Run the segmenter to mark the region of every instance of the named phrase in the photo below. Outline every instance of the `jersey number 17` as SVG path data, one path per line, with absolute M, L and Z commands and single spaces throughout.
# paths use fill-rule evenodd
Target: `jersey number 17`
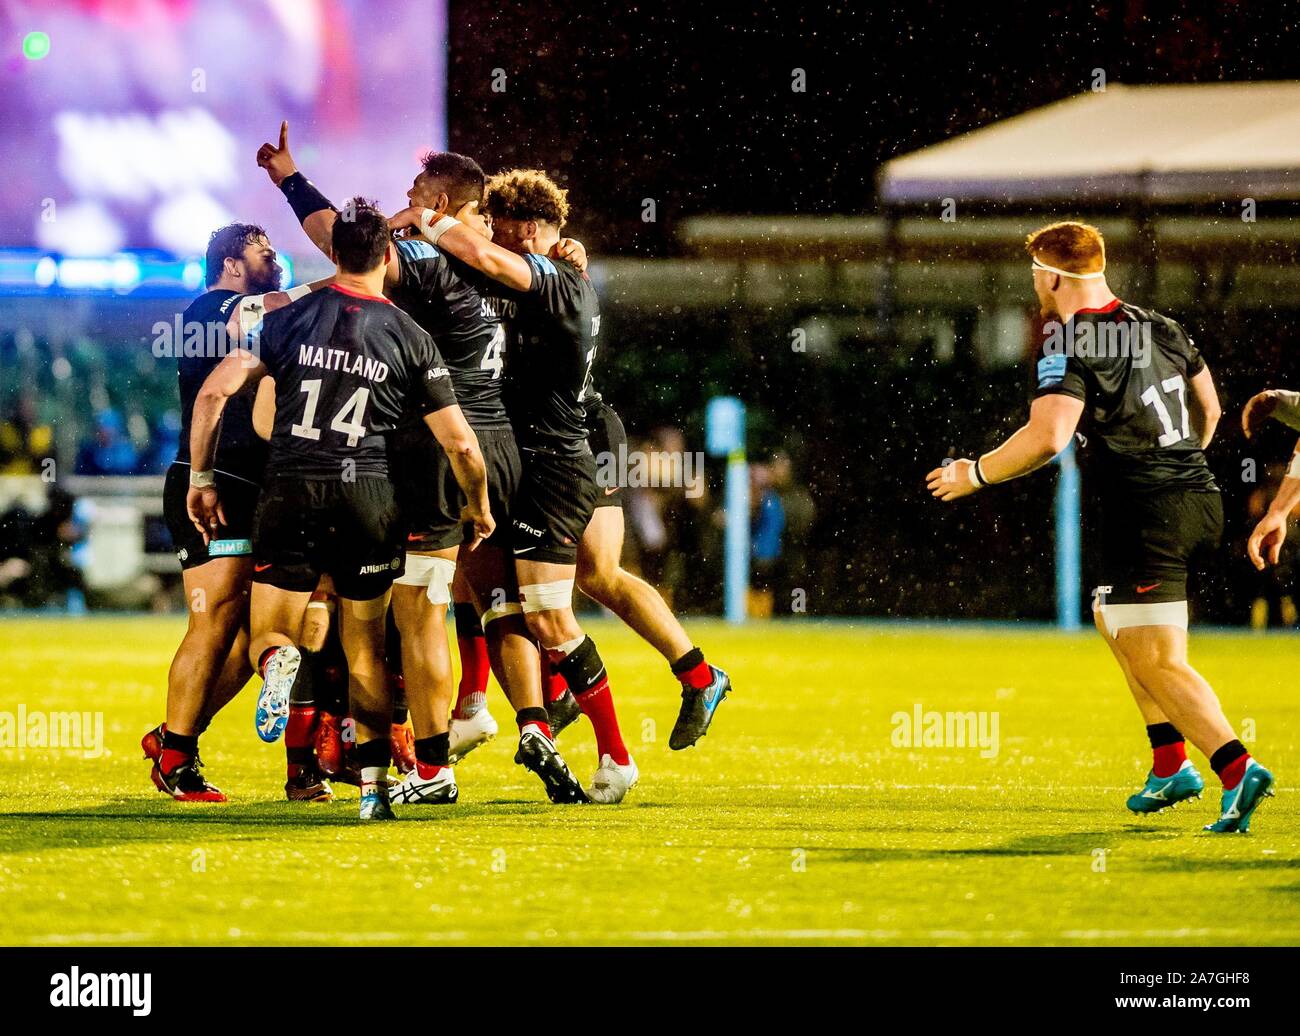
M 1170 446 L 1181 441 L 1189 436 L 1189 414 L 1186 402 L 1186 384 L 1182 375 L 1176 375 L 1161 382 L 1159 387 L 1166 393 L 1176 393 L 1181 413 L 1181 427 L 1174 427 L 1170 412 L 1155 385 L 1148 387 L 1140 397 L 1143 403 L 1152 407 L 1163 431 L 1157 438 L 1158 445 L 1162 447 Z

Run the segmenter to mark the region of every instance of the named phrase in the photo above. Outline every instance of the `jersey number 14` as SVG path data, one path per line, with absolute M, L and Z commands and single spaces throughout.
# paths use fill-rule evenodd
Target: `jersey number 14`
M 362 386 L 354 392 L 334 416 L 329 425 L 330 429 L 347 436 L 347 445 L 354 448 L 368 433 L 363 421 L 370 389 Z M 302 381 L 301 391 L 307 394 L 302 421 L 290 427 L 293 435 L 312 440 L 320 440 L 321 430 L 315 427 L 316 412 L 319 400 L 321 379 Z

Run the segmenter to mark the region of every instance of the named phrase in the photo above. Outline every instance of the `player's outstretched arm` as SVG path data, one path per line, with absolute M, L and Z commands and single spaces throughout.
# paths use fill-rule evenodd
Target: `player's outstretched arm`
M 432 244 L 445 250 L 491 278 L 511 288 L 526 292 L 532 285 L 532 270 L 526 260 L 520 255 L 494 244 L 454 218 L 426 208 L 410 207 L 389 218 L 389 227 L 394 230 L 412 228 Z
M 985 486 L 1018 478 L 1047 464 L 1068 445 L 1083 412 L 1083 402 L 1065 394 L 1052 394 L 1037 398 L 1031 406 L 1030 419 L 998 448 L 974 460 L 963 458 L 934 469 L 927 474 L 927 488 L 937 498 L 946 502 L 972 494 Z
M 1197 431 L 1201 449 L 1207 448 L 1212 440 L 1219 421 L 1222 415 L 1222 410 L 1210 370 L 1207 365 L 1191 379 L 1192 395 L 1192 411 L 1193 425 Z
M 258 295 L 245 296 L 227 322 L 227 333 L 232 341 L 245 342 L 249 335 L 253 334 L 264 315 L 284 307 L 312 292 L 320 290 L 334 282 L 335 274 L 285 290 L 271 292 Z
M 225 525 L 225 516 L 215 485 L 214 463 L 221 418 L 228 400 L 246 385 L 258 383 L 268 370 L 255 355 L 244 349 L 235 349 L 208 376 L 197 395 L 192 412 L 190 449 L 191 453 L 190 488 L 187 497 L 187 510 L 191 520 L 204 538 L 205 543 L 210 542 L 219 525 Z
M 1243 430 L 1248 438 L 1253 437 L 1270 417 L 1295 430 L 1300 431 L 1300 392 L 1277 389 L 1270 389 L 1257 394 L 1248 401 L 1243 411 L 1242 418 Z
M 284 193 L 309 238 L 327 257 L 331 257 L 332 231 L 337 212 L 331 203 L 299 171 L 289 149 L 288 136 L 288 123 L 282 120 L 278 146 L 267 142 L 258 149 L 256 158 L 258 166 L 265 169 L 272 183 Z
M 1254 529 L 1247 543 L 1247 555 L 1257 570 L 1263 570 L 1267 564 L 1278 565 L 1281 550 L 1286 538 L 1289 518 L 1291 514 L 1300 503 L 1300 442 L 1298 442 L 1287 472 L 1268 510 Z
M 490 508 L 485 465 L 475 433 L 468 424 L 459 405 L 451 405 L 425 415 L 425 423 L 449 458 L 455 478 L 469 501 L 462 513 L 462 520 L 474 524 L 474 539 L 469 549 L 474 549 L 479 541 L 491 535 L 495 527 Z

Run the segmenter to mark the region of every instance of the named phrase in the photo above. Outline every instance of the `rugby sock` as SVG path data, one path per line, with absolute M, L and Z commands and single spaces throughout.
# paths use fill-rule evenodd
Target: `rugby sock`
M 388 738 L 384 737 L 357 744 L 354 750 L 354 758 L 360 769 L 361 775 L 361 786 L 364 793 L 366 787 L 385 783 L 391 760 L 390 743 Z
M 671 665 L 672 672 L 682 683 L 685 688 L 696 689 L 702 689 L 708 686 L 712 681 L 713 677 L 708 665 L 705 660 L 702 650 L 694 646 L 691 650 Z
M 554 702 L 564 695 L 569 688 L 566 678 L 550 660 L 546 653 L 542 651 L 541 662 L 544 700 L 549 704 Z
M 1173 724 L 1167 722 L 1149 725 L 1145 728 L 1153 751 L 1153 774 L 1159 778 L 1166 778 L 1174 775 L 1186 760 L 1185 739 Z
M 427 776 L 422 770 L 449 766 L 449 733 L 445 732 L 426 738 L 416 739 L 414 743 L 417 763 L 422 769 L 421 776 Z
M 1235 739 L 1226 743 L 1214 752 L 1210 760 L 1211 767 L 1219 777 L 1225 790 L 1232 790 L 1240 783 L 1251 757 L 1240 740 Z
M 158 764 L 162 773 L 169 774 L 178 766 L 193 758 L 197 754 L 198 740 L 197 735 L 182 735 L 170 730 L 164 730 L 163 739 L 163 748 Z
M 587 635 L 578 646 L 555 665 L 575 692 L 579 707 L 592 723 L 596 735 L 598 759 L 608 754 L 617 765 L 629 764 L 629 756 L 622 738 L 604 665 L 591 638 Z
M 549 739 L 554 739 L 549 724 L 548 715 L 544 707 L 527 707 L 518 711 L 516 715 L 516 720 L 521 736 L 525 731 L 526 727 L 531 726 L 536 728 Z
M 318 709 L 313 705 L 290 704 L 289 716 L 284 735 L 287 762 L 290 776 L 295 776 L 305 768 L 310 767 L 315 760 L 314 735 L 318 717 Z
M 473 605 L 465 603 L 455 603 L 453 608 L 461 667 L 461 673 L 453 715 L 460 719 L 468 719 L 485 706 L 490 664 L 484 631 L 478 614 Z

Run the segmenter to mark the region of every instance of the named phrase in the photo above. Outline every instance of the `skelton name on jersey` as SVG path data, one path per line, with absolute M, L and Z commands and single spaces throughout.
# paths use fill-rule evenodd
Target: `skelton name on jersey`
M 387 436 L 405 420 L 457 404 L 449 372 L 432 338 L 409 316 L 383 298 L 355 293 L 336 286 L 314 293 L 266 316 L 255 333 L 254 347 L 276 384 L 276 413 L 267 468 L 268 477 L 286 476 L 327 479 L 388 476 Z
M 470 424 L 476 428 L 504 428 L 509 424 L 502 396 L 505 343 L 505 331 L 493 308 L 482 296 L 474 280 L 463 276 L 451 257 L 423 240 L 403 240 L 396 242 L 396 255 L 400 272 L 398 283 L 387 290 L 393 301 L 432 336 L 448 367 L 459 404 Z

